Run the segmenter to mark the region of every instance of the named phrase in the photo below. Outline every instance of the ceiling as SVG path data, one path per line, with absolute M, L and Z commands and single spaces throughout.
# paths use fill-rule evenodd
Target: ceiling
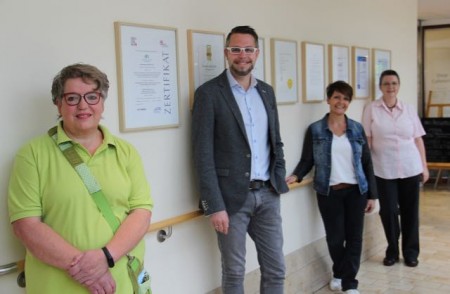
M 418 0 L 418 20 L 429 20 L 446 19 L 450 19 L 450 0 Z

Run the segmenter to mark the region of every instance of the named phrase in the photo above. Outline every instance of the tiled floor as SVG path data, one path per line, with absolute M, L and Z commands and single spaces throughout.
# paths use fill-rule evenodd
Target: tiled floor
M 402 260 L 390 268 L 382 265 L 385 247 L 362 263 L 358 276 L 360 293 L 365 294 L 372 294 L 376 293 L 391 294 L 413 293 L 422 294 L 446 294 L 450 292 L 450 186 L 445 184 L 440 184 L 437 189 L 433 189 L 433 184 L 427 184 L 424 189 L 421 196 L 421 216 L 420 223 L 421 253 L 419 257 L 419 265 L 415 268 L 409 268 L 402 263 Z M 327 286 L 315 292 L 317 294 L 334 293 Z M 385 240 L 380 240 L 380 242 L 385 242 Z

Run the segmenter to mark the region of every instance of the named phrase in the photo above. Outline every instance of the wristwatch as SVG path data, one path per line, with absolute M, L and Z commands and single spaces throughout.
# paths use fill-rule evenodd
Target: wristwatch
M 109 268 L 113 268 L 115 264 L 114 260 L 109 251 L 106 247 L 103 247 L 102 250 L 105 255 L 108 265 Z

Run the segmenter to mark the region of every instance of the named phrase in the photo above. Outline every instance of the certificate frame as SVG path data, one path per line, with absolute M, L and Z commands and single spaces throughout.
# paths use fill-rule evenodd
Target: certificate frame
M 265 61 L 265 38 L 259 36 L 258 41 L 258 48 L 259 54 L 253 70 L 252 73 L 257 79 L 264 81 L 266 80 Z
M 379 78 L 381 74 L 384 70 L 391 69 L 391 51 L 386 49 L 372 48 L 372 55 L 373 61 L 372 65 L 373 79 L 373 99 L 376 99 L 383 94 L 379 88 Z
M 226 65 L 224 50 L 225 44 L 225 33 L 189 29 L 187 32 L 188 52 L 189 82 L 189 106 L 191 110 L 192 108 L 194 100 L 194 94 L 196 89 L 205 82 L 219 75 L 225 69 Z
M 118 81 L 119 113 L 120 132 L 127 132 L 166 128 L 179 127 L 179 82 L 178 59 L 177 32 L 176 28 L 121 22 L 114 22 Z
M 272 84 L 274 88 L 277 101 L 278 104 L 286 104 L 298 102 L 299 85 L 298 82 L 298 43 L 294 40 L 271 38 L 271 60 L 272 80 Z
M 329 82 L 331 83 L 339 80 L 344 81 L 350 84 L 351 83 L 350 76 L 350 50 L 349 46 L 334 44 L 328 44 L 329 70 Z
M 354 92 L 354 98 L 359 99 L 365 99 L 371 96 L 371 68 L 370 66 L 371 62 L 370 49 L 364 47 L 352 46 L 352 84 Z
M 325 45 L 320 43 L 316 43 L 304 41 L 301 43 L 302 47 L 302 99 L 306 103 L 322 102 L 325 97 Z

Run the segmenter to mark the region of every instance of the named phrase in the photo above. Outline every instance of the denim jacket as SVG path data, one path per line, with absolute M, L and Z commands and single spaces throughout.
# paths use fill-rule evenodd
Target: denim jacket
M 331 160 L 331 147 L 333 138 L 333 134 L 328 127 L 328 114 L 322 119 L 313 123 L 308 127 L 303 145 L 302 155 L 300 161 L 292 174 L 297 176 L 300 183 L 304 176 L 315 166 L 313 186 L 317 193 L 324 195 L 329 195 L 330 188 Z M 353 162 L 360 193 L 370 199 L 377 199 L 377 195 L 375 179 L 368 143 L 362 125 L 355 121 L 347 118 L 345 117 L 347 125 L 346 134 L 351 146 L 353 155 Z

